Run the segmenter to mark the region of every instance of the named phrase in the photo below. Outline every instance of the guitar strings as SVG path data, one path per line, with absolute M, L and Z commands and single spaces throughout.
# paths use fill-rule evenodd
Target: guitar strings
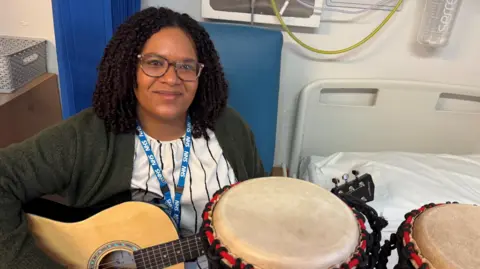
M 143 266 L 146 268 L 158 268 L 156 267 L 151 267 L 161 265 L 163 269 L 163 267 L 167 265 L 178 264 L 179 262 L 175 254 L 179 251 L 175 249 L 175 243 L 170 243 L 170 245 L 174 247 L 169 249 L 169 242 L 162 247 L 160 246 L 155 246 L 151 248 L 146 248 L 144 252 L 140 251 L 140 256 L 143 262 Z M 200 239 L 196 237 L 192 237 L 194 238 L 189 238 L 185 240 L 186 245 L 185 247 L 189 249 L 190 254 L 193 254 L 190 243 L 195 242 L 196 251 L 200 253 L 197 254 L 203 254 L 204 252 L 201 247 L 201 245 L 199 246 Z M 184 246 L 180 244 L 180 248 L 182 256 L 185 261 L 185 256 L 183 250 Z M 172 253 L 175 259 L 171 258 Z M 160 262 L 156 259 L 159 258 Z M 158 252 L 159 249 L 162 252 Z M 166 255 L 165 260 L 163 259 Z
M 135 267 L 126 266 L 126 267 L 121 266 L 123 267 L 115 266 L 116 265 L 107 267 L 101 268 L 104 269 L 125 269 L 123 268 L 128 269 L 138 268 L 134 265 L 136 264 L 131 264 Z
M 195 243 L 196 251 L 200 253 L 204 253 L 201 248 L 198 243 L 199 243 L 200 239 L 196 237 L 192 237 L 181 241 L 176 241 L 169 243 L 163 244 L 163 246 L 155 246 L 143 249 L 139 251 L 140 256 L 145 266 L 151 268 L 150 266 L 162 265 L 166 262 L 171 263 L 172 259 L 170 258 L 172 254 L 174 255 L 180 250 L 183 257 L 185 260 L 185 250 L 190 250 L 186 253 L 192 255 L 195 251 L 192 251 L 192 247 L 191 243 Z M 101 263 L 97 266 L 109 266 L 102 269 L 123 268 L 131 268 L 129 267 L 116 267 L 116 265 L 117 261 L 107 262 Z M 144 255 L 147 255 L 154 258 L 148 258 L 148 256 L 146 260 Z M 178 262 L 177 255 L 174 260 Z M 157 258 L 160 258 L 161 262 L 158 262 Z M 162 257 L 167 256 L 165 261 Z
M 192 239 L 196 242 L 196 238 L 190 238 L 179 244 L 177 243 L 168 243 L 162 246 L 156 246 L 149 248 L 144 249 L 144 250 L 139 252 L 139 257 L 143 260 L 144 266 L 159 265 L 157 264 L 164 265 L 165 263 L 170 264 L 174 261 L 176 262 L 174 264 L 179 262 L 177 256 L 178 258 L 177 254 L 180 250 L 180 255 L 181 253 L 185 261 L 185 248 L 190 251 L 190 255 L 193 254 L 190 244 Z M 197 249 L 199 244 L 196 244 Z M 174 258 L 173 260 L 172 255 Z
M 98 265 L 99 267 L 102 266 L 113 264 L 118 262 L 117 261 L 113 261 L 111 262 L 105 262 Z M 113 265 L 111 266 L 107 266 L 109 267 L 101 268 L 104 269 L 114 268 L 118 265 Z M 117 267 L 120 268 L 131 268 L 127 266 L 128 267 Z M 134 265 L 136 264 L 132 264 L 128 266 Z

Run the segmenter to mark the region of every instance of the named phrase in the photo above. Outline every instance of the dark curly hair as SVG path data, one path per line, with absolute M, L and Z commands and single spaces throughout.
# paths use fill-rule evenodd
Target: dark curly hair
M 205 65 L 199 80 L 197 91 L 189 110 L 193 126 L 192 135 L 196 138 L 203 136 L 208 139 L 206 128 L 214 130 L 214 125 L 218 117 L 227 104 L 228 92 L 228 87 L 218 55 L 213 43 L 207 31 L 195 20 L 188 15 L 175 12 L 167 8 L 160 8 L 150 7 L 135 14 L 120 25 L 105 49 L 98 71 L 98 78 L 95 91 L 93 95 L 93 108 L 98 117 L 104 120 L 107 130 L 116 133 L 126 133 L 135 131 L 137 117 L 136 112 L 137 101 L 134 92 L 137 81 L 136 73 L 138 64 L 137 55 L 141 53 L 146 42 L 151 36 L 165 27 L 179 27 L 193 39 L 199 61 Z

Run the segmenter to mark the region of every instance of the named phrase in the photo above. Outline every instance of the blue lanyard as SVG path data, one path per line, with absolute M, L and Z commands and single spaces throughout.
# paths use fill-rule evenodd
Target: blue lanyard
M 137 123 L 138 136 L 145 152 L 157 178 L 160 184 L 160 189 L 162 190 L 164 198 L 164 203 L 166 203 L 168 209 L 166 213 L 170 215 L 173 219 L 177 225 L 177 229 L 180 229 L 180 201 L 183 193 L 183 189 L 188 168 L 188 164 L 190 155 L 191 140 L 192 134 L 191 135 L 192 127 L 191 120 L 188 115 L 187 120 L 186 135 L 184 145 L 184 149 L 181 168 L 180 175 L 175 193 L 175 201 L 173 204 L 171 197 L 169 188 L 156 159 L 154 155 L 151 150 L 151 147 L 146 138 L 146 136 L 139 123 Z

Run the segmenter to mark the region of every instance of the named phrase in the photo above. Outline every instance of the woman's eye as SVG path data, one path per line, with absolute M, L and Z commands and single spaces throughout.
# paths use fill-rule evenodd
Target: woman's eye
M 184 64 L 180 65 L 180 68 L 184 70 L 190 70 L 188 71 L 195 70 L 195 66 L 190 64 Z
M 161 61 L 155 60 L 151 60 L 147 62 L 148 65 L 155 66 L 163 66 L 164 63 Z

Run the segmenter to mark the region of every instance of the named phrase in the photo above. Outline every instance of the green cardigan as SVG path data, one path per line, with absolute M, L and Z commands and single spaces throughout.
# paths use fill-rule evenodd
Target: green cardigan
M 66 197 L 69 205 L 77 207 L 89 206 L 106 199 L 115 194 L 126 191 L 130 188 L 132 174 L 135 136 L 131 134 L 115 134 L 107 132 L 103 123 L 90 108 L 85 110 L 65 121 L 40 133 L 36 136 L 23 142 L 0 150 L 0 268 L 50 269 L 63 268 L 49 259 L 34 243 L 33 238 L 28 231 L 26 219 L 21 208 L 23 203 L 47 194 L 61 194 Z M 233 109 L 227 107 L 218 120 L 215 129 L 216 136 L 239 181 L 264 176 L 265 172 L 257 151 L 253 134 L 247 125 Z

